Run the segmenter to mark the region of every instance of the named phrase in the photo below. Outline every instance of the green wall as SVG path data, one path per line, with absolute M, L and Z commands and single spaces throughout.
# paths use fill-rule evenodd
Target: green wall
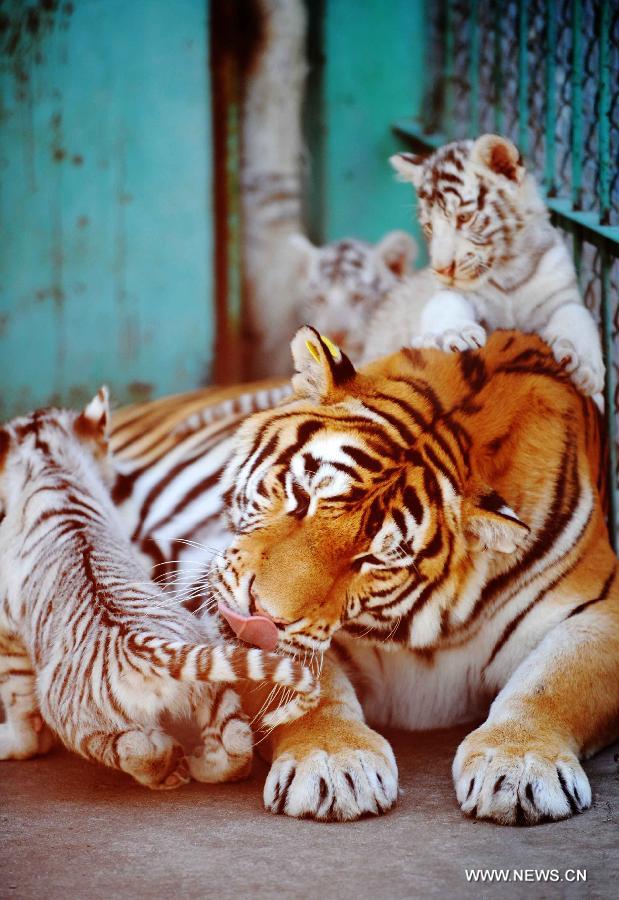
M 313 82 L 313 108 L 320 111 L 322 129 L 319 136 L 310 136 L 310 148 L 321 156 L 311 164 L 314 181 L 313 231 L 315 237 L 329 240 L 352 236 L 374 241 L 393 228 L 413 229 L 413 196 L 409 188 L 395 182 L 387 157 L 402 148 L 389 129 L 394 120 L 407 116 L 418 116 L 421 108 L 423 83 L 423 0 L 392 0 L 388 3 L 371 0 L 361 3 L 350 0 L 329 0 L 316 4 L 310 1 L 308 5 L 310 16 L 320 16 L 320 23 L 313 22 L 313 65 L 310 78 Z
M 48 402 L 80 403 L 105 380 L 117 402 L 191 388 L 209 376 L 213 339 L 210 97 L 207 0 L 78 0 L 67 2 L 4 0 L 0 12 L 0 419 Z

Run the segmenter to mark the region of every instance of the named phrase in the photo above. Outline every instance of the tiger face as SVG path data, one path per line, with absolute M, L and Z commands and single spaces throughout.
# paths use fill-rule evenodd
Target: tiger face
M 360 358 L 365 341 L 367 325 L 372 315 L 383 300 L 410 271 L 417 249 L 415 241 L 403 231 L 391 231 L 376 246 L 357 239 L 346 239 L 333 242 L 322 247 L 316 247 L 303 235 L 295 235 L 290 239 L 301 256 L 300 267 L 301 278 L 300 291 L 299 324 L 308 323 L 337 343 L 354 362 Z
M 509 141 L 496 135 L 486 134 L 475 141 L 465 140 L 445 145 L 426 158 L 404 153 L 392 156 L 391 163 L 402 179 L 414 185 L 418 199 L 418 217 L 428 241 L 431 265 L 436 276 L 445 284 L 463 290 L 474 289 L 490 278 L 496 265 L 504 265 L 513 259 L 517 251 L 518 238 L 532 215 L 546 215 L 532 176 L 526 174 L 517 148 Z
M 216 565 L 212 583 L 222 605 L 238 616 L 271 618 L 278 628 L 280 647 L 295 651 L 324 651 L 339 628 L 380 640 L 426 647 L 440 638 L 442 609 L 473 575 L 479 550 L 511 555 L 527 536 L 528 529 L 496 494 L 471 480 L 458 438 L 440 441 L 426 435 L 426 428 L 436 413 L 431 393 L 415 391 L 410 382 L 381 375 L 379 363 L 365 375 L 357 374 L 347 357 L 308 326 L 299 330 L 292 344 L 297 373 L 293 380 L 295 396 L 277 409 L 252 416 L 240 431 L 237 451 L 224 476 L 225 500 L 236 539 Z M 421 611 L 433 596 L 431 615 L 410 616 Z

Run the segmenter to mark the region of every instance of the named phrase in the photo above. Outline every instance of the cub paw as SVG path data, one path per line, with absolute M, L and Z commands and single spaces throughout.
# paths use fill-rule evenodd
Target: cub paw
M 603 361 L 600 353 L 580 353 L 570 339 L 563 337 L 546 338 L 551 347 L 555 359 L 570 376 L 575 385 L 587 396 L 593 396 L 601 393 L 604 388 L 604 379 L 605 373 Z
M 285 752 L 274 761 L 266 781 L 264 791 L 264 805 L 270 812 L 300 818 L 310 818 L 325 821 L 351 821 L 366 815 L 378 815 L 386 812 L 396 803 L 398 777 L 396 764 L 392 749 L 386 740 L 375 734 L 374 749 L 353 746 L 333 752 L 318 748 L 312 749 L 305 753 Z
M 248 777 L 251 771 L 253 755 L 253 737 L 248 722 L 241 718 L 233 718 L 225 726 L 220 735 L 208 735 L 204 737 L 203 742 L 187 759 L 188 768 L 192 778 L 203 783 L 217 783 L 235 781 Z
M 431 348 L 437 349 L 447 352 L 463 352 L 469 350 L 478 350 L 486 344 L 486 333 L 483 327 L 475 323 L 471 323 L 459 330 L 448 330 L 440 334 L 427 333 L 412 339 L 411 346 L 416 349 Z
M 511 741 L 502 743 L 499 735 L 483 726 L 466 738 L 459 747 L 453 765 L 453 774 L 458 802 L 465 815 L 511 825 L 530 825 L 567 818 L 588 808 L 591 804 L 591 789 L 587 778 L 575 755 L 563 748 L 549 746 L 545 749 L 539 741 L 531 740 L 531 746 L 520 746 Z

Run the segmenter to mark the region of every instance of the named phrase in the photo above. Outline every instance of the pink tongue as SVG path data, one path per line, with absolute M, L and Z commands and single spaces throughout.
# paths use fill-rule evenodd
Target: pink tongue
M 277 627 L 271 620 L 263 616 L 243 616 L 235 612 L 220 601 L 218 607 L 221 614 L 227 621 L 238 638 L 252 645 L 267 651 L 275 651 L 279 638 Z

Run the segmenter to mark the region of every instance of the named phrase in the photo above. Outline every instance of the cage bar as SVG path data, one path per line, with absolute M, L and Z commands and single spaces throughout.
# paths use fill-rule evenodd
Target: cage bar
M 609 0 L 601 0 L 599 15 L 599 46 L 598 51 L 599 61 L 598 126 L 598 192 L 601 224 L 610 224 L 610 119 L 611 97 L 610 83 L 611 79 L 610 56 L 610 5 Z
M 556 160 L 556 62 L 557 30 L 557 17 L 556 0 L 546 0 L 545 19 L 546 38 L 545 42 L 546 54 L 546 69 L 545 88 L 546 96 L 545 119 L 545 136 L 544 179 L 546 192 L 550 197 L 556 194 L 555 170 Z
M 518 144 L 520 152 L 526 157 L 529 150 L 528 103 L 528 0 L 518 0 Z
M 571 192 L 573 209 L 578 210 L 582 209 L 582 175 L 583 153 L 583 40 L 582 32 L 583 21 L 581 0 L 572 0 L 572 14 L 571 18 L 572 32 L 572 63 L 571 86 L 572 113 L 571 130 Z

